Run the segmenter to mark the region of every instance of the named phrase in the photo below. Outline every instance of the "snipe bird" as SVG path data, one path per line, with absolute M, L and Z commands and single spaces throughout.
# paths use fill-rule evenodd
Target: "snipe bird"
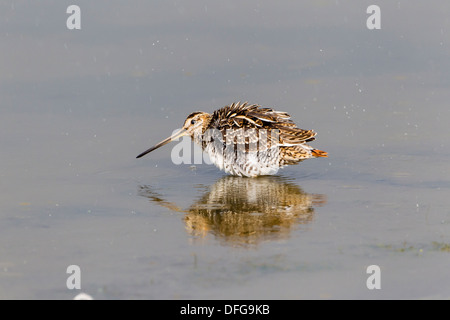
M 237 102 L 217 110 L 211 114 L 204 112 L 193 112 L 187 117 L 181 130 L 175 133 L 137 156 L 139 158 L 180 137 L 189 135 L 208 155 L 211 161 L 220 169 L 231 175 L 253 177 L 264 175 L 275 175 L 280 167 L 296 164 L 306 159 L 320 157 L 327 157 L 327 152 L 313 148 L 306 143 L 315 140 L 316 131 L 299 129 L 286 112 L 278 111 L 253 104 Z

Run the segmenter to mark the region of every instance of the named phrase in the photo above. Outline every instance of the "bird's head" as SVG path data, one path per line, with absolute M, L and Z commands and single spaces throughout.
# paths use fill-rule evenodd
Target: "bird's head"
M 184 123 L 182 128 L 171 136 L 165 139 L 154 146 L 138 155 L 137 158 L 139 158 L 166 144 L 183 136 L 189 135 L 196 141 L 200 140 L 203 133 L 205 132 L 211 118 L 211 115 L 205 112 L 192 112 L 186 119 Z
M 184 135 L 189 135 L 194 138 L 194 136 L 199 136 L 205 132 L 210 120 L 211 116 L 210 114 L 203 112 L 192 112 L 186 119 L 182 128 L 182 130 L 186 131 Z

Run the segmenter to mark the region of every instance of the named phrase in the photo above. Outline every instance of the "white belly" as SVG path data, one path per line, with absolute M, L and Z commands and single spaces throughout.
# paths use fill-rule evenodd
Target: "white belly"
M 222 148 L 219 150 L 215 148 L 214 144 L 210 144 L 204 148 L 212 163 L 221 170 L 222 170 L 229 174 L 237 176 L 255 177 L 262 175 L 273 175 L 277 173 L 279 169 L 279 153 L 277 148 L 272 148 L 265 152 L 252 152 L 248 153 L 242 152 L 222 152 Z

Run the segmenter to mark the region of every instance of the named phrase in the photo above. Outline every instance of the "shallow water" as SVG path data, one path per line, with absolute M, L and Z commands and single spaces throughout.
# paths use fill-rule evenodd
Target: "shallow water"
M 12 1 L 0 1 L 0 143 L 2 163 L 0 171 L 0 299 L 72 299 L 80 290 L 68 290 L 66 267 L 77 264 L 81 270 L 81 290 L 98 299 L 321 299 L 356 298 L 371 299 L 450 298 L 450 180 L 449 123 L 450 116 L 449 3 L 436 0 L 430 8 L 421 1 L 377 1 L 381 9 L 381 30 L 366 29 L 367 9 L 371 1 L 313 1 L 302 4 L 270 1 L 226 2 L 219 4 L 193 0 L 188 4 L 160 2 L 80 1 L 82 30 L 67 30 L 66 25 L 68 2 L 45 1 L 18 4 Z M 208 164 L 172 164 L 171 157 L 172 143 L 138 160 L 135 156 L 172 133 L 192 110 L 212 111 L 235 101 L 248 101 L 288 112 L 301 128 L 318 131 L 317 139 L 311 145 L 329 153 L 329 158 L 309 160 L 281 170 L 277 176 L 252 179 L 227 176 Z M 381 290 L 368 290 L 366 267 L 376 264 L 381 268 Z

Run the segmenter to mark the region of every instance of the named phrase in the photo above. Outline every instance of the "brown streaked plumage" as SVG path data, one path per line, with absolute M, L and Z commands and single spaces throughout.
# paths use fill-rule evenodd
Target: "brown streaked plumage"
M 253 177 L 261 175 L 273 175 L 283 166 L 296 164 L 308 158 L 327 157 L 327 153 L 313 148 L 306 143 L 315 140 L 316 132 L 298 128 L 287 113 L 269 108 L 264 108 L 258 105 L 238 102 L 217 110 L 210 114 L 203 112 L 194 112 L 187 117 L 181 130 L 137 156 L 139 158 L 160 147 L 182 136 L 188 135 L 207 152 L 211 161 L 220 169 L 232 175 Z

